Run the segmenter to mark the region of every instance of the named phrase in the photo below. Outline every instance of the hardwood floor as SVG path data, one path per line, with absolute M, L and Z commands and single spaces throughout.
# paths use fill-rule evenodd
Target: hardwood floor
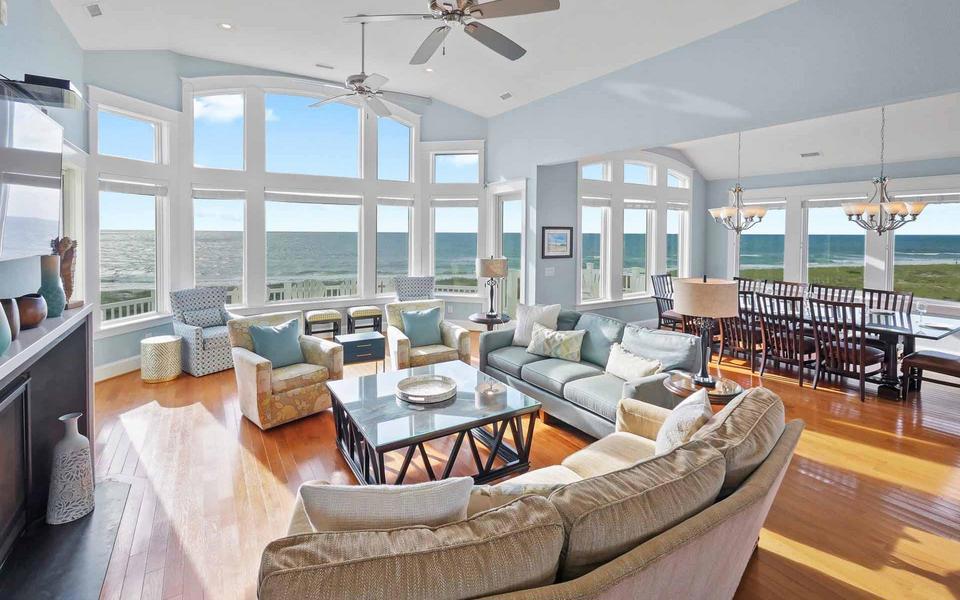
M 353 475 L 333 445 L 333 420 L 329 411 L 264 433 L 240 416 L 232 370 L 201 378 L 184 375 L 172 382 L 147 386 L 135 372 L 96 384 L 96 444 L 98 477 L 126 481 L 132 485 L 101 598 L 255 598 L 260 552 L 267 542 L 284 534 L 292 501 L 299 483 L 314 479 L 353 484 Z M 746 570 L 737 598 L 960 598 L 960 394 L 949 388 L 926 384 L 921 397 L 902 404 L 869 396 L 862 404 L 851 390 L 823 387 L 819 391 L 797 387 L 795 376 L 767 374 L 761 382 L 784 399 L 789 419 L 802 418 L 807 424 L 794 459 L 762 533 L 759 550 Z M 575 430 L 538 423 L 532 453 L 533 468 L 555 464 L 591 440 Z M 746 368 L 724 364 L 721 372 L 746 386 L 762 384 Z M 345 368 L 347 378 L 373 372 L 373 364 Z M 410 467 L 409 482 L 427 478 L 422 469 Z M 439 464 L 446 456 L 445 448 L 430 449 Z M 457 471 L 468 475 L 465 459 Z M 400 456 L 389 467 L 399 469 Z

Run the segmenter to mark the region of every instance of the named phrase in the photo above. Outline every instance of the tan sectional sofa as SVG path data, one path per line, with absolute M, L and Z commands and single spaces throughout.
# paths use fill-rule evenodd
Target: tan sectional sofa
M 475 487 L 466 520 L 437 527 L 408 527 L 381 531 L 321 532 L 292 530 L 290 536 L 272 542 L 264 551 L 258 595 L 265 599 L 310 598 L 323 599 L 388 598 L 392 600 L 478 598 L 521 600 L 615 600 L 641 598 L 732 598 L 755 547 L 761 528 L 789 464 L 804 424 L 800 420 L 785 424 L 782 400 L 764 388 L 747 390 L 707 422 L 686 444 L 657 456 L 653 439 L 670 410 L 626 398 L 618 407 L 616 432 L 568 457 L 562 464 L 535 470 L 498 485 Z

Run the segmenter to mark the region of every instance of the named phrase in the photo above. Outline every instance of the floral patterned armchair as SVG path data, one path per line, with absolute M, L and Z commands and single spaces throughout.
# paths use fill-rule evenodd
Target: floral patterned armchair
M 469 332 L 465 329 L 447 321 L 441 321 L 440 325 L 442 340 L 441 344 L 416 347 L 410 347 L 410 340 L 404 332 L 402 316 L 402 312 L 428 309 L 439 307 L 442 315 L 445 310 L 444 300 L 416 300 L 412 301 L 389 303 L 385 305 L 387 316 L 387 338 L 389 343 L 391 361 L 394 369 L 403 369 L 449 361 L 458 359 L 470 365 L 470 343 Z

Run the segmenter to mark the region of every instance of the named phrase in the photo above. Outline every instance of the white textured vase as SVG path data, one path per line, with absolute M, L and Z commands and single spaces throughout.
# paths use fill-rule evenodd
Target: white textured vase
M 78 432 L 78 421 L 83 413 L 77 412 L 64 415 L 58 418 L 65 426 L 65 435 L 54 447 L 53 459 L 46 522 L 52 525 L 68 523 L 89 514 L 94 509 L 94 487 L 90 444 L 89 440 Z

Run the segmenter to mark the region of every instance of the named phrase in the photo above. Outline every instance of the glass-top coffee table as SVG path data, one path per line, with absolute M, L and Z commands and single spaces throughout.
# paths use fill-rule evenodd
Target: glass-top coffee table
M 428 477 L 432 480 L 449 478 L 464 442 L 468 444 L 476 470 L 473 479 L 479 484 L 527 470 L 535 423 L 541 403 L 460 361 L 442 363 L 327 383 L 331 395 L 338 447 L 361 484 L 402 484 L 413 459 L 418 452 Z M 440 403 L 428 405 L 411 404 L 398 399 L 394 394 L 396 384 L 405 377 L 424 374 L 444 375 L 456 379 L 458 390 L 456 397 Z M 428 456 L 424 443 L 448 436 L 455 436 L 448 458 L 438 474 Z M 403 451 L 403 459 L 394 481 L 388 481 L 384 455 L 395 450 Z M 489 449 L 485 456 L 480 455 L 479 443 Z

